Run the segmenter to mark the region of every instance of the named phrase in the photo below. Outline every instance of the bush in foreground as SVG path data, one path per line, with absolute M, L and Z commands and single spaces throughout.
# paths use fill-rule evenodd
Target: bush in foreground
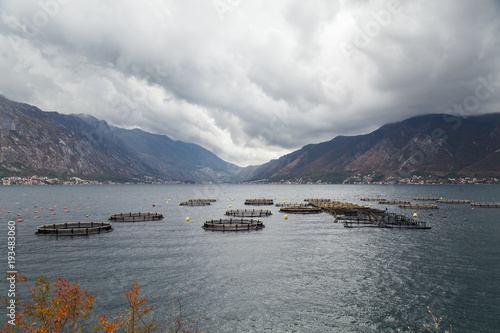
M 67 280 L 59 278 L 52 284 L 48 278 L 41 276 L 36 283 L 34 287 L 29 289 L 30 299 L 26 301 L 22 300 L 20 295 L 16 293 L 15 306 L 15 317 L 8 321 L 4 327 L 0 329 L 0 333 L 22 332 L 45 333 L 59 332 L 70 333 L 94 331 L 107 333 L 118 332 L 132 333 L 139 332 L 196 333 L 190 329 L 194 322 L 188 322 L 183 318 L 181 305 L 178 299 L 172 300 L 172 316 L 169 328 L 160 328 L 150 316 L 154 307 L 147 304 L 147 298 L 139 296 L 140 288 L 137 282 L 133 283 L 132 287 L 124 293 L 129 305 L 121 315 L 109 320 L 105 314 L 93 316 L 95 297 L 80 286 L 79 282 L 71 283 Z M 26 282 L 28 278 L 18 273 L 15 282 Z M 8 306 L 12 301 L 6 299 L 1 302 Z

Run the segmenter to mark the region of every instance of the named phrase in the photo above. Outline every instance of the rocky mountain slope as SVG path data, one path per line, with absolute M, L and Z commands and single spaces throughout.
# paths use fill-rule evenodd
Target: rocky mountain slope
M 33 106 L 11 101 L 0 94 L 0 174 L 9 175 L 21 173 L 26 174 L 49 174 L 108 179 L 123 180 L 147 176 L 186 181 L 226 181 L 240 168 L 223 161 L 207 150 L 197 145 L 173 141 L 166 136 L 154 135 L 136 130 L 129 131 L 110 127 L 106 122 L 87 115 L 67 115 L 54 112 L 45 112 Z M 191 162 L 196 158 L 196 163 Z
M 330 141 L 317 144 L 312 144 L 260 166 L 248 167 L 242 170 L 241 177 L 247 180 L 267 179 L 271 180 L 290 179 L 304 177 L 330 179 L 336 174 L 346 175 L 361 172 L 375 172 L 385 175 L 398 175 L 403 176 L 417 172 L 441 175 L 452 174 L 499 176 L 500 172 L 500 114 L 491 114 L 464 118 L 441 114 L 414 117 L 398 123 L 388 124 L 369 134 L 356 136 L 339 136 Z

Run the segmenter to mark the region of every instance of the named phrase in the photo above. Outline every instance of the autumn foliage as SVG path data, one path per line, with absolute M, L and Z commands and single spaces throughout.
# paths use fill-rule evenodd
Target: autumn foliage
M 67 280 L 59 278 L 52 284 L 48 278 L 41 276 L 36 283 L 34 287 L 29 289 L 30 299 L 26 301 L 22 300 L 20 295 L 16 294 L 16 319 L 15 326 L 7 323 L 4 327 L 0 327 L 0 333 L 21 332 L 46 333 L 60 332 L 65 333 L 87 332 L 91 331 L 98 332 L 123 332 L 127 333 L 144 332 L 191 332 L 190 327 L 193 322 L 186 322 L 182 316 L 182 311 L 179 300 L 176 300 L 178 307 L 178 314 L 170 320 L 170 327 L 165 329 L 158 327 L 153 319 L 149 318 L 154 307 L 147 304 L 147 298 L 139 296 L 140 288 L 136 281 L 129 290 L 123 292 L 128 302 L 128 306 L 122 314 L 110 320 L 104 315 L 93 315 L 95 297 L 80 286 L 79 282 L 71 283 Z M 16 282 L 26 282 L 27 278 L 19 273 L 16 277 Z

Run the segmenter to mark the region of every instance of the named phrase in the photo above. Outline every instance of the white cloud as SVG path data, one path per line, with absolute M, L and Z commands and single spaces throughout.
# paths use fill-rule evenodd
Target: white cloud
M 425 113 L 443 112 L 473 93 L 479 78 L 492 75 L 494 82 L 500 81 L 500 19 L 498 2 L 440 1 L 409 2 L 385 1 L 333 3 L 329 1 L 227 1 L 138 1 L 5 0 L 1 2 L 0 51 L 0 92 L 13 99 L 64 113 L 88 113 L 116 125 L 128 128 L 139 127 L 144 130 L 167 135 L 173 139 L 200 144 L 226 160 L 242 165 L 263 163 L 309 143 L 329 140 L 338 135 L 362 134 L 386 123 Z M 500 88 L 487 99 L 482 100 L 477 112 L 499 112 Z

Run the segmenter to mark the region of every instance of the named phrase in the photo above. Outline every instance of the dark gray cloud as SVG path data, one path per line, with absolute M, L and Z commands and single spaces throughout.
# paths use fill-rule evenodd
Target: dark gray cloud
M 426 113 L 447 112 L 463 115 L 500 111 L 500 7 L 497 1 L 394 1 L 346 2 L 290 0 L 282 1 L 212 0 L 208 1 L 138 1 L 4 0 L 0 3 L 0 92 L 13 99 L 34 104 L 45 110 L 55 110 L 65 113 L 89 113 L 112 124 L 128 128 L 138 127 L 179 140 L 200 144 L 227 160 L 242 165 L 262 163 L 309 143 L 329 140 L 338 135 L 363 134 L 387 123 Z

